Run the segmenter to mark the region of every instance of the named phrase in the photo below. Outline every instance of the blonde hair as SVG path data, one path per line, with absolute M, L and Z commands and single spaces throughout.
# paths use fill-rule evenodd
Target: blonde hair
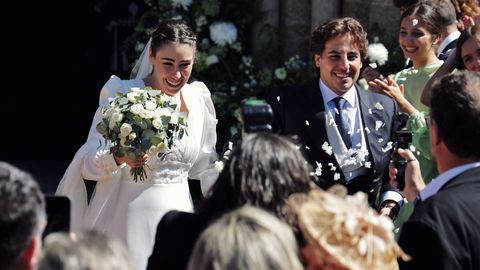
M 45 239 L 42 254 L 39 261 L 38 270 L 77 270 L 81 269 L 98 270 L 133 270 L 131 259 L 126 247 L 123 243 L 116 239 L 94 230 L 74 234 L 70 234 L 63 232 L 49 234 Z
M 187 270 L 224 270 L 233 269 L 246 270 L 250 269 L 261 270 L 277 269 L 278 270 L 296 270 L 303 269 L 298 256 L 298 247 L 292 229 L 285 223 L 281 221 L 276 217 L 262 209 L 250 206 L 245 206 L 224 215 L 205 230 L 198 239 L 189 261 Z

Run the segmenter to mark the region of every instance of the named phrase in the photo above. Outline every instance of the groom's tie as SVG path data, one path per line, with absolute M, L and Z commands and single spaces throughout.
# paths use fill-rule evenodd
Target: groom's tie
M 335 113 L 335 115 L 334 119 L 337 126 L 339 132 L 344 142 L 344 143 L 348 150 L 351 146 L 351 138 L 349 134 L 348 133 L 349 128 L 346 119 L 344 119 L 342 111 L 343 106 L 346 100 L 341 97 L 337 97 L 332 100 L 333 101 L 338 112 L 339 113 Z

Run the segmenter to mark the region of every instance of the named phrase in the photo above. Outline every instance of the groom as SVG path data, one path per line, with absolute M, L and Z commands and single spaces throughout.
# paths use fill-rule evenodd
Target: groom
M 272 107 L 275 115 L 274 129 L 283 134 L 298 135 L 304 146 L 304 152 L 309 162 L 316 168 L 316 173 L 326 182 L 317 184 L 325 188 L 338 183 L 346 186 L 350 194 L 360 191 L 367 193 L 370 205 L 379 208 L 383 214 L 393 213 L 400 208 L 403 198 L 389 183 L 388 168 L 391 150 L 391 143 L 394 130 L 393 124 L 396 111 L 396 104 L 386 96 L 365 91 L 355 84 L 358 79 L 362 63 L 366 59 L 368 43 L 366 33 L 360 23 L 352 18 L 343 18 L 330 21 L 316 28 L 312 33 L 310 49 L 314 56 L 315 64 L 321 76 L 309 85 L 287 89 L 273 90 L 269 95 L 268 100 Z M 380 200 L 376 200 L 380 192 Z

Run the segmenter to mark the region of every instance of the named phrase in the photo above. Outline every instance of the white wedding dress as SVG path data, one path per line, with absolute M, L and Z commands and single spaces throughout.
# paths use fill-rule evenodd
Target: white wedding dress
M 100 108 L 108 102 L 108 97 L 113 97 L 118 91 L 127 91 L 132 87 L 145 87 L 143 80 L 121 80 L 113 75 L 103 88 L 100 97 L 100 106 L 95 115 L 87 142 L 78 151 L 58 187 L 57 194 L 68 196 L 72 202 L 72 227 L 73 231 L 88 228 L 96 228 L 121 239 L 126 243 L 134 262 L 135 269 L 142 270 L 146 268 L 147 262 L 153 248 L 157 224 L 166 212 L 174 209 L 189 212 L 194 210 L 188 187 L 188 178 L 200 179 L 203 193 L 216 181 L 217 173 L 214 167 L 214 161 L 218 158 L 215 151 L 216 135 L 216 117 L 209 90 L 203 83 L 195 82 L 184 86 L 181 91 L 188 110 L 187 125 L 188 133 L 178 140 L 170 153 L 161 159 L 155 156 L 148 158 L 147 178 L 143 181 L 134 182 L 130 174 L 130 166 L 117 166 L 107 146 L 98 147 L 103 139 L 94 128 L 101 118 Z M 95 192 L 88 206 L 86 204 L 86 193 L 82 178 L 97 181 Z

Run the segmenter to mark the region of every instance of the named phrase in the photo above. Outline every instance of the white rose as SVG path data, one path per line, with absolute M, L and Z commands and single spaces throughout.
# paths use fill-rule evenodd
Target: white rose
M 133 132 L 128 135 L 128 136 L 130 140 L 134 140 L 136 138 L 136 134 L 137 133 Z
M 114 129 L 112 128 L 114 127 L 116 123 L 120 122 L 123 118 L 123 114 L 122 113 L 114 112 L 111 117 L 110 119 L 109 126 L 110 129 Z
M 120 128 L 120 135 L 123 137 L 125 137 L 129 135 L 132 131 L 132 127 L 131 125 L 127 123 L 123 123 Z
M 152 125 L 157 129 L 161 129 L 163 127 L 161 119 L 159 117 L 155 117 L 152 122 Z
M 150 119 L 154 117 L 154 112 L 147 110 L 144 109 L 139 112 L 139 116 L 144 119 Z
M 156 103 L 156 102 L 149 100 L 148 99 L 145 103 L 145 108 L 150 111 L 151 111 L 155 110 L 157 106 Z
M 144 108 L 142 104 L 135 104 L 130 107 L 130 112 L 131 112 L 136 115 L 140 114 L 143 110 L 144 112 Z
M 138 87 L 133 87 L 131 88 L 132 92 L 133 92 L 139 95 L 143 94 L 145 91 L 145 90 Z
M 138 94 L 133 92 L 130 92 L 126 94 L 127 98 L 130 102 L 134 102 L 136 101 L 136 97 L 140 96 Z
M 161 116 L 170 116 L 171 114 L 171 110 L 170 110 L 166 108 L 161 108 L 159 107 L 155 109 L 154 113 L 154 117 L 157 118 Z

